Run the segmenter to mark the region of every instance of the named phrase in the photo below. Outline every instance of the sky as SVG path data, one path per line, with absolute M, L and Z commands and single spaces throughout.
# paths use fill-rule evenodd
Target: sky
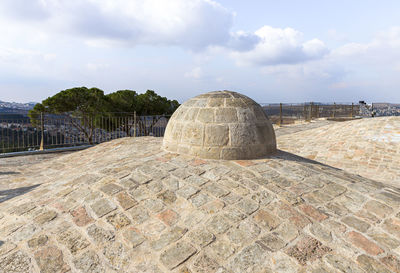
M 154 90 L 161 95 L 182 102 L 201 93 L 218 90 L 231 90 L 245 94 L 260 103 L 293 102 L 356 102 L 363 100 L 370 102 L 400 102 L 400 9 L 400 0 L 351 0 L 305 0 L 301 1 L 293 0 L 126 0 L 0 0 L 0 100 L 21 102 L 40 101 L 62 90 L 78 86 L 97 87 L 108 93 L 123 89 L 130 89 L 142 93 L 149 89 Z

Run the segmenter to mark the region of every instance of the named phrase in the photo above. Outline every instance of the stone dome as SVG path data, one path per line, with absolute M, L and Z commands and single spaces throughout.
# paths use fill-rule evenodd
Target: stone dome
M 196 156 L 201 158 L 210 159 L 239 160 L 242 159 L 253 159 L 268 155 L 276 151 L 276 139 L 274 130 L 270 121 L 260 105 L 248 97 L 238 93 L 230 91 L 216 91 L 203 94 L 195 97 L 182 104 L 174 113 L 169 121 L 164 135 L 163 144 L 163 148 L 165 151 Z

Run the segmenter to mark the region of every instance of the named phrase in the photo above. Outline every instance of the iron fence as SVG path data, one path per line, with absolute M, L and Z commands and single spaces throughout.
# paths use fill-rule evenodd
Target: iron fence
M 326 118 L 335 119 L 352 118 L 359 115 L 359 105 L 352 103 L 316 103 L 310 102 L 312 103 L 285 104 L 287 103 L 267 104 L 261 104 L 263 108 L 272 122 L 276 124 L 288 124 L 296 122 L 298 120 L 311 120 L 317 118 Z
M 138 116 L 134 113 L 99 113 L 95 115 L 78 117 L 67 115 L 58 115 L 42 114 L 32 118 L 25 115 L 15 114 L 0 114 L 0 153 L 5 153 L 22 151 L 76 146 L 92 144 L 97 144 L 114 139 L 129 136 L 153 136 L 160 137 L 164 135 L 164 132 L 170 116 L 161 115 L 153 116 Z

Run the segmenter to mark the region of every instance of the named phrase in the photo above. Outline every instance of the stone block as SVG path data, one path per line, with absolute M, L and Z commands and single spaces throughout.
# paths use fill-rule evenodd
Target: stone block
M 196 253 L 197 251 L 193 246 L 185 242 L 181 242 L 171 247 L 162 253 L 161 252 L 160 259 L 161 263 L 165 266 L 170 270 L 174 269 L 175 268 L 184 262 Z
M 216 124 L 206 124 L 205 126 L 205 130 L 204 145 L 207 146 L 224 146 L 228 144 L 229 142 L 229 129 L 228 125 Z

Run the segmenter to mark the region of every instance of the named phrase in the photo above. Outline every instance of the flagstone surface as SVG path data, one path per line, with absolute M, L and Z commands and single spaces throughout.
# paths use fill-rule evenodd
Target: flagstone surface
M 0 272 L 400 272 L 400 189 L 391 185 L 344 171 L 285 151 L 280 151 L 272 156 L 256 160 L 224 161 L 200 159 L 161 151 L 162 138 L 142 137 L 118 139 L 84 150 L 46 160 L 14 173 L 1 173 L 0 181 Z
M 392 184 L 393 186 L 400 187 L 400 117 L 377 117 L 343 122 L 339 122 L 316 128 L 283 135 L 278 135 L 277 141 L 279 149 L 335 167 L 356 174 L 379 181 Z

